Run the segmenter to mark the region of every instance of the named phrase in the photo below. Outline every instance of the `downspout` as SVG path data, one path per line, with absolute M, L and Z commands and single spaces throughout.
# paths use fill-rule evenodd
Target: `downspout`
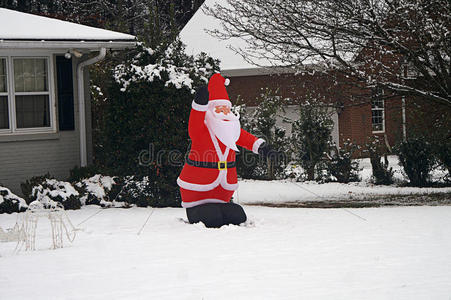
M 406 129 L 406 100 L 404 94 L 402 97 L 402 123 L 403 141 L 406 141 L 406 134 L 407 136 Z
M 106 48 L 101 48 L 99 54 L 96 56 L 80 63 L 77 67 L 78 96 L 79 108 L 79 115 L 80 137 L 80 166 L 83 167 L 87 166 L 87 153 L 86 132 L 86 128 L 85 103 L 84 80 L 83 71 L 84 67 L 95 63 L 101 60 L 105 57 L 106 53 Z

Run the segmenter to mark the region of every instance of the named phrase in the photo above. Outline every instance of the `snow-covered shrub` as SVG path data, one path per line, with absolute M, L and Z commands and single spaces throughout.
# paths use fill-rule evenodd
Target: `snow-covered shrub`
M 291 178 L 296 180 L 297 181 L 305 181 L 306 179 L 305 172 L 300 165 L 297 164 L 293 162 L 292 162 L 288 164 L 284 171 L 285 177 L 286 178 Z
M 297 161 L 303 168 L 306 171 L 308 180 L 315 180 L 315 172 L 318 163 L 322 161 L 328 149 L 331 132 L 333 127 L 333 123 L 330 112 L 328 112 L 327 106 L 316 99 L 308 95 L 309 98 L 305 102 L 300 105 L 300 114 L 299 119 L 294 122 L 292 126 L 292 144 L 295 156 Z
M 366 146 L 365 152 L 369 154 L 371 164 L 372 168 L 372 180 L 374 184 L 379 185 L 391 185 L 394 181 L 394 177 L 393 179 L 394 172 L 392 167 L 389 167 L 389 164 L 387 156 L 388 152 L 387 146 L 380 140 L 379 136 L 374 136 L 369 138 L 365 146 Z M 384 157 L 384 161 L 382 163 L 382 157 Z
M 238 106 L 235 112 L 241 115 L 240 121 L 242 128 L 263 139 L 274 149 L 282 153 L 288 153 L 290 140 L 286 135 L 285 129 L 276 125 L 276 120 L 280 113 L 283 112 L 284 106 L 289 100 L 285 99 L 278 95 L 278 91 L 273 91 L 267 88 L 262 90 L 260 95 L 255 101 L 259 103 L 254 112 L 248 113 L 244 104 Z M 249 151 L 244 149 L 237 154 L 237 170 L 240 177 L 252 179 L 273 179 L 284 178 L 284 170 L 286 166 L 285 161 L 274 162 L 269 159 L 263 159 Z
M 170 49 L 150 49 L 141 44 L 134 50 L 134 55 L 128 62 L 118 65 L 114 70 L 115 81 L 104 93 L 108 95 L 107 104 L 102 112 L 102 122 L 99 124 L 97 138 L 95 142 L 96 162 L 108 173 L 120 176 L 149 176 L 154 196 L 158 205 L 179 206 L 181 201 L 179 190 L 176 180 L 183 166 L 184 156 L 189 146 L 188 131 L 188 121 L 195 90 L 200 86 L 207 84 L 209 77 L 218 70 L 218 62 L 204 55 L 194 57 L 185 54 L 181 43 L 175 42 Z
M 117 185 L 118 178 L 116 177 L 106 176 L 97 174 L 91 177 L 83 179 L 75 184 L 77 190 L 81 196 L 80 199 L 81 205 L 99 205 L 103 207 L 107 207 L 116 206 L 114 202 L 115 198 L 113 186 Z
M 327 170 L 327 174 L 334 177 L 338 182 L 342 183 L 346 183 L 354 181 L 360 181 L 359 174 L 358 174 L 360 170 L 358 161 L 353 159 L 353 154 L 360 148 L 357 144 L 353 144 L 349 139 L 343 142 L 343 146 L 339 148 L 334 144 L 331 145 L 331 149 L 330 154 L 327 155 L 328 158 L 325 162 Z
M 433 147 L 433 151 L 436 158 L 440 166 L 444 169 L 448 171 L 447 178 L 446 176 L 445 180 L 451 181 L 451 138 L 445 138 L 445 139 L 437 141 L 434 142 Z
M 45 204 L 47 203 L 51 203 L 50 200 L 61 203 L 64 207 L 64 209 L 79 209 L 81 206 L 81 204 L 78 191 L 68 182 L 63 181 L 59 181 L 55 179 L 50 179 L 46 178 L 39 184 L 33 186 L 31 196 L 31 201 L 38 201 Z
M 72 169 L 69 172 L 69 176 L 66 181 L 73 183 L 75 183 L 79 182 L 84 179 L 89 178 L 97 174 L 102 173 L 100 169 L 95 165 L 91 165 L 84 167 L 80 167 L 76 166 Z
M 0 214 L 3 213 L 7 213 L 20 212 L 25 211 L 28 206 L 27 207 L 26 201 L 22 198 L 12 193 L 8 188 L 0 186 Z
M 45 181 L 47 179 L 52 179 L 53 177 L 48 173 L 40 176 L 36 176 L 32 177 L 24 182 L 21 183 L 20 186 L 25 199 L 28 204 L 35 200 L 32 196 L 32 193 L 34 186 L 38 185 Z
M 430 172 L 434 169 L 435 161 L 431 144 L 422 138 L 416 137 L 412 137 L 402 142 L 397 145 L 396 150 L 401 167 L 402 166 L 405 173 L 409 179 L 412 186 L 417 186 L 422 187 L 428 185 L 430 178 Z
M 135 205 L 139 207 L 146 207 L 152 204 L 153 195 L 152 190 L 152 186 L 148 176 L 144 176 L 141 180 L 135 176 L 127 176 L 123 178 L 122 187 L 120 191 L 117 196 L 117 201 L 122 202 L 126 205 Z

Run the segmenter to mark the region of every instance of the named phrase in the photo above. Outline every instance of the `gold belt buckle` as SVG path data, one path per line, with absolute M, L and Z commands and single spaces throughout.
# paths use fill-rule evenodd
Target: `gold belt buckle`
M 226 170 L 227 168 L 227 161 L 218 161 L 218 169 L 221 170 Z

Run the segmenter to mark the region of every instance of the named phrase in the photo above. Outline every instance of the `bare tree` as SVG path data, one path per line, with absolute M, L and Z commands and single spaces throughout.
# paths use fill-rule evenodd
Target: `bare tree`
M 213 16 L 222 21 L 223 29 L 210 32 L 214 35 L 223 39 L 238 37 L 248 40 L 247 47 L 233 49 L 246 59 L 258 65 L 263 59 L 268 59 L 272 64 L 300 69 L 304 66 L 312 64 L 326 66 L 325 70 L 334 70 L 340 72 L 367 87 L 381 86 L 398 94 L 419 96 L 427 100 L 446 104 L 451 107 L 451 1 L 446 0 L 284 0 L 228 0 L 223 4 L 218 4 L 205 8 L 205 13 Z
M 24 12 L 53 17 L 92 26 L 125 32 L 135 35 L 153 47 L 158 45 L 163 42 L 170 43 L 203 3 L 205 0 L 89 0 L 0 0 L 0 7 L 7 8 Z

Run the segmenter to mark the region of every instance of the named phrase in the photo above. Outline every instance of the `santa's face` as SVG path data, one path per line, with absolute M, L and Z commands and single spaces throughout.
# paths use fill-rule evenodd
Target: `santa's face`
M 225 121 L 238 120 L 239 118 L 240 117 L 232 113 L 230 104 L 223 104 L 219 105 L 211 106 L 209 109 L 211 113 L 216 119 Z
M 239 115 L 235 115 L 231 110 L 232 107 L 230 101 L 226 100 L 215 100 L 214 102 L 210 101 L 208 109 L 206 113 L 206 124 L 210 131 L 211 130 L 220 141 L 233 150 L 238 151 L 235 143 L 239 137 L 240 133 L 240 128 Z
M 215 106 L 215 113 L 223 113 L 224 115 L 228 115 L 231 111 L 229 106 L 225 105 L 217 105 L 219 106 Z

